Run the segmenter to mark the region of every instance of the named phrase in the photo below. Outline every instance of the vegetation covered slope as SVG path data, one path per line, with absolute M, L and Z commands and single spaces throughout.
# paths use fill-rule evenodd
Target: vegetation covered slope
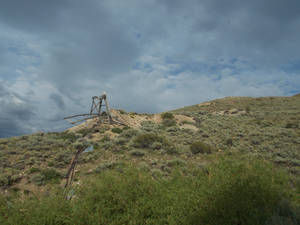
M 61 210 L 66 224 L 72 224 L 71 215 L 82 218 L 82 224 L 92 223 L 102 217 L 101 224 L 266 224 L 278 224 L 278 216 L 286 224 L 294 224 L 298 221 L 294 214 L 293 207 L 287 206 L 286 218 L 276 211 L 287 201 L 287 205 L 300 206 L 300 96 L 292 97 L 273 97 L 259 98 L 237 97 L 226 98 L 183 108 L 161 114 L 144 114 L 128 113 L 122 110 L 114 110 L 113 116 L 127 125 L 98 125 L 93 121 L 61 133 L 41 133 L 4 139 L 0 139 L 0 185 L 4 196 L 0 202 L 0 207 L 7 207 L 7 198 L 17 195 L 19 199 L 27 199 L 41 191 L 53 193 L 47 201 L 54 205 L 61 194 L 55 195 L 52 189 L 63 187 L 64 177 L 75 150 L 75 146 L 83 142 L 93 146 L 93 150 L 81 154 L 72 188 L 76 189 L 74 200 L 65 203 L 65 211 Z M 92 202 L 91 198 L 108 200 L 98 206 L 104 214 L 96 214 L 90 220 L 84 216 L 76 204 L 76 199 L 86 201 L 87 207 L 94 210 L 97 204 Z M 113 191 L 107 196 L 101 192 L 90 197 L 91 191 L 97 193 L 97 188 L 107 189 L 122 185 L 124 195 L 132 190 L 137 197 L 132 199 L 125 199 Z M 256 202 L 255 198 L 263 200 L 266 204 L 262 215 L 254 218 L 249 216 L 257 206 L 264 204 Z M 146 178 L 142 181 L 141 188 L 132 186 L 130 179 L 137 179 L 131 173 L 143 174 Z M 31 210 L 29 203 L 22 208 L 19 203 L 15 203 L 11 210 L 11 215 L 22 210 Z M 219 221 L 213 219 L 228 207 L 234 209 L 220 217 L 225 220 Z M 253 196 L 244 200 L 250 206 L 239 206 L 239 200 L 246 195 Z M 117 211 L 112 212 L 102 208 L 113 200 L 111 207 Z M 34 224 L 27 214 L 27 220 L 16 222 L 22 224 Z M 262 196 L 251 195 L 263 186 Z M 156 207 L 167 210 L 159 213 L 155 211 Z M 183 215 L 177 215 L 185 208 L 189 210 Z M 31 201 L 35 204 L 44 204 L 39 200 Z M 149 206 L 146 202 L 153 198 L 153 202 Z M 9 214 L 2 214 L 3 218 L 10 218 Z M 122 180 L 123 175 L 128 180 L 129 184 Z M 149 208 L 149 221 L 145 210 Z M 211 171 L 219 171 L 215 177 Z M 128 167 L 137 169 L 129 169 L 129 176 L 126 172 Z M 226 184 L 231 191 L 226 192 Z M 51 224 L 64 224 L 53 222 L 50 218 Z M 278 178 L 276 174 L 285 174 Z M 141 197 L 141 203 L 135 198 Z M 230 217 L 239 219 L 230 221 Z M 132 217 L 137 219 L 130 223 Z M 200 207 L 201 203 L 208 207 Z M 125 207 L 122 203 L 131 205 Z M 183 198 L 177 199 L 178 194 Z M 179 216 L 185 219 L 180 221 Z M 45 202 L 44 207 L 49 207 Z M 278 198 L 284 195 L 284 199 Z M 116 192 L 122 191 L 117 188 Z M 248 214 L 249 219 L 245 222 Z

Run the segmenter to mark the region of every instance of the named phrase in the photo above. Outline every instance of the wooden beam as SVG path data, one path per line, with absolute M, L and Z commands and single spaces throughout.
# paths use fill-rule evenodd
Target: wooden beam
M 76 114 L 78 115 L 69 116 L 64 118 L 64 119 L 68 119 L 81 116 L 88 116 L 99 115 L 97 114 Z

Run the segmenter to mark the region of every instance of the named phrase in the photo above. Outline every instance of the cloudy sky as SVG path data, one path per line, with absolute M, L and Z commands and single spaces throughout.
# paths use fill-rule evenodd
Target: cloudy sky
M 288 96 L 300 92 L 300 0 L 253 0 L 249 1 L 229 0 L 125 0 L 53 0 L 49 1 L 33 0 L 0 0 L 0 137 L 10 136 L 41 131 L 57 131 L 69 126 L 62 118 L 72 114 L 88 112 L 92 96 L 101 95 L 104 90 L 108 93 L 110 104 L 115 108 L 122 108 L 128 111 L 155 113 L 226 96 Z

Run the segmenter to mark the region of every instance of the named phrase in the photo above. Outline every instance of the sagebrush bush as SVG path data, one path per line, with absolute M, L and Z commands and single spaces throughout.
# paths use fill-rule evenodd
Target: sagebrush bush
M 298 124 L 296 120 L 295 122 L 290 122 L 286 124 L 285 128 L 298 128 Z
M 177 132 L 181 129 L 177 128 L 179 127 L 174 126 L 167 128 L 166 131 L 169 132 Z
M 178 158 L 174 158 L 174 159 L 167 161 L 167 166 L 174 167 L 178 166 L 178 167 L 186 165 L 186 161 L 182 159 Z
M 154 150 L 160 150 L 162 147 L 163 146 L 161 142 L 154 142 L 151 144 L 151 148 Z
M 238 159 L 233 160 L 229 158 L 219 160 L 209 166 L 204 170 L 194 168 L 189 172 L 186 167 L 187 176 L 179 171 L 169 174 L 169 179 L 165 179 L 161 171 L 157 169 L 153 169 L 148 173 L 143 170 L 123 166 L 121 170 L 106 170 L 82 180 L 82 185 L 73 188 L 75 196 L 72 201 L 66 200 L 62 190 L 47 192 L 47 195 L 39 194 L 35 197 L 30 195 L 23 197 L 26 199 L 13 199 L 9 197 L 0 195 L 0 224 L 30 224 L 34 225 L 43 224 L 120 224 L 158 224 L 175 224 L 244 225 L 300 224 L 296 209 L 292 209 L 288 204 L 282 204 L 282 198 L 288 201 L 289 195 L 285 193 L 289 187 L 284 174 L 262 160 Z M 281 224 L 282 219 L 287 222 Z
M 115 133 L 119 134 L 123 132 L 123 130 L 122 129 L 118 127 L 115 127 L 110 130 L 114 133 Z
M 154 132 L 158 130 L 159 128 L 160 130 L 160 125 L 157 124 L 151 121 L 142 121 L 141 124 L 141 129 L 148 132 Z
M 167 113 L 163 113 L 161 114 L 162 122 L 163 126 L 166 127 L 176 126 L 177 123 L 176 123 L 174 115 L 172 113 L 166 112 Z
M 162 122 L 163 126 L 167 127 L 176 126 L 177 124 L 175 120 L 173 119 L 164 119 Z
M 107 170 L 115 168 L 118 164 L 114 162 L 109 162 L 111 163 L 103 163 L 99 165 L 99 166 L 94 169 L 94 172 L 97 173 L 101 173 Z
M 38 172 L 42 171 L 40 169 L 40 168 L 35 167 L 31 167 L 29 171 L 30 174 Z
M 163 120 L 170 119 L 174 119 L 174 115 L 172 113 L 166 112 L 167 113 L 163 113 L 162 112 L 161 117 Z
M 195 142 L 190 145 L 190 149 L 193 154 L 203 153 L 210 154 L 212 151 L 212 147 L 200 141 L 196 142 Z
M 91 133 L 92 133 L 93 130 L 88 128 L 83 128 L 85 129 L 82 129 L 78 131 L 76 131 L 84 137 Z
M 284 195 L 287 187 L 281 184 L 287 182 L 282 173 L 278 173 L 272 166 L 260 160 L 253 160 L 249 159 L 249 161 L 243 160 L 240 161 L 236 160 L 222 160 L 208 168 L 209 179 L 202 180 L 203 184 L 202 188 L 203 194 L 199 207 L 199 211 L 192 220 L 202 224 L 209 224 L 236 225 L 241 224 L 246 225 L 261 224 L 265 224 L 270 217 Z
M 132 145 L 137 148 L 146 148 L 154 150 L 158 150 L 162 149 L 163 150 L 167 153 L 170 154 L 174 154 L 179 153 L 174 145 L 175 144 L 170 143 L 165 137 L 157 135 L 158 134 L 152 133 L 146 133 L 136 136 L 133 140 Z
M 45 169 L 40 172 L 42 173 L 36 174 L 31 178 L 32 182 L 33 182 L 38 185 L 43 185 L 47 183 L 58 183 L 60 178 L 63 176 L 59 173 L 59 172 L 52 168 L 48 169 Z
M 131 138 L 139 134 L 139 131 L 131 128 L 128 129 L 123 131 L 120 135 L 122 137 L 127 138 Z
M 145 151 L 139 150 L 132 150 L 128 152 L 130 153 L 129 154 L 133 156 L 137 156 L 140 157 L 145 155 Z
M 76 133 L 66 131 L 64 132 L 62 132 L 57 134 L 57 138 L 59 138 L 65 140 L 69 140 L 70 142 L 74 142 L 79 138 L 78 135 L 74 134 Z
M 232 146 L 233 144 L 233 139 L 232 138 L 228 138 L 228 140 L 227 138 L 225 144 L 228 146 Z
M 126 145 L 128 143 L 128 139 L 121 137 L 116 137 L 114 140 L 114 144 L 119 145 Z
M 299 207 L 298 209 L 292 206 L 288 200 L 284 199 L 282 199 L 277 205 L 271 217 L 272 218 L 269 218 L 266 224 L 267 225 L 300 225 L 300 211 Z
M 152 143 L 157 142 L 161 143 L 164 142 L 164 138 L 156 134 L 152 133 L 145 133 L 137 136 L 136 137 L 133 142 L 133 143 L 135 147 L 146 148 L 150 148 L 152 144 Z

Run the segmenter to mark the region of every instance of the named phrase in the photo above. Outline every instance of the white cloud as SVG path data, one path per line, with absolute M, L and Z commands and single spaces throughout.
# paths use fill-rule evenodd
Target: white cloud
M 23 3 L 12 0 L 0 8 L 0 78 L 2 78 L 3 93 L 14 93 L 17 99 L 9 98 L 16 108 L 11 109 L 18 114 L 21 109 L 28 109 L 28 122 L 22 121 L 23 125 L 17 124 L 12 113 L 10 120 L 20 130 L 24 129 L 25 123 L 34 130 L 53 128 L 57 129 L 65 124 L 61 119 L 67 115 L 89 111 L 91 96 L 100 95 L 104 90 L 108 93 L 112 106 L 130 111 L 147 112 L 157 112 L 198 103 L 220 97 L 237 95 L 250 96 L 285 95 L 298 91 L 300 86 L 299 69 L 287 71 L 281 68 L 299 63 L 300 17 L 297 8 L 299 1 L 291 1 L 283 6 L 280 0 L 264 1 L 254 0 L 242 4 L 237 1 L 230 0 L 223 4 L 216 0 L 198 1 L 158 0 L 146 1 L 130 0 L 125 2 L 110 0 L 100 2 L 95 0 L 84 1 L 49 1 L 44 3 L 34 0 L 29 0 Z M 25 108 L 17 108 L 18 104 Z

